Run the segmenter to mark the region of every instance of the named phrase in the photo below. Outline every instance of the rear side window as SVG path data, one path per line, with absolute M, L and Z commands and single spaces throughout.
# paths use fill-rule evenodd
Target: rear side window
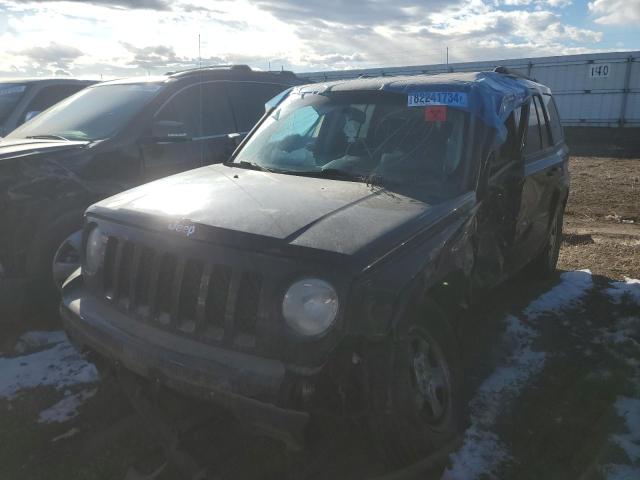
M 532 154 L 541 150 L 542 146 L 540 134 L 540 125 L 537 111 L 535 107 L 535 103 L 531 101 L 529 109 L 529 117 L 525 145 L 525 154 Z
M 553 142 L 555 145 L 563 139 L 563 132 L 556 104 L 552 96 L 548 94 L 543 95 L 543 100 L 545 104 L 549 119 L 549 124 L 551 131 Z
M 235 82 L 227 84 L 228 92 L 235 114 L 239 132 L 245 132 L 249 131 L 265 112 L 264 107 L 265 103 L 278 94 L 289 87 L 288 85 L 260 83 L 252 82 Z
M 550 138 L 550 134 L 545 115 L 544 109 L 541 102 L 541 98 L 538 96 L 534 97 L 540 125 L 540 129 L 542 140 L 542 149 L 546 148 L 552 145 L 553 143 Z

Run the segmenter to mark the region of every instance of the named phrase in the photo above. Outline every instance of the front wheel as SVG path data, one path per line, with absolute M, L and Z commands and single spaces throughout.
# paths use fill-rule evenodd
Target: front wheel
M 400 338 L 390 341 L 369 368 L 371 405 L 370 412 L 370 423 L 374 441 L 389 465 L 398 467 L 413 463 L 436 451 L 455 438 L 459 432 L 462 416 L 462 378 L 458 342 L 443 311 L 433 306 L 419 313 L 404 330 Z

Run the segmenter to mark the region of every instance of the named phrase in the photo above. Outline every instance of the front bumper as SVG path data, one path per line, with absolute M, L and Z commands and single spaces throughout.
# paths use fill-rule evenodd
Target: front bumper
M 184 394 L 213 402 L 230 410 L 244 422 L 293 446 L 301 446 L 304 441 L 304 434 L 309 418 L 308 413 L 278 407 L 272 403 L 277 396 L 285 377 L 285 368 L 282 362 L 218 348 L 176 336 L 131 319 L 95 297 L 85 292 L 82 285 L 82 276 L 71 277 L 63 286 L 63 298 L 60 310 L 65 329 L 78 348 L 87 348 L 139 375 L 152 380 Z

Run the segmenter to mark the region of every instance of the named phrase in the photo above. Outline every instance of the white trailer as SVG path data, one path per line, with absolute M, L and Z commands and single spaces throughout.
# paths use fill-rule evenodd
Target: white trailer
M 306 77 L 315 82 L 338 79 L 356 78 L 362 76 L 376 76 L 430 74 L 450 72 L 493 70 L 498 64 L 515 70 L 552 88 L 564 127 L 640 127 L 640 51 L 618 52 L 489 61 L 413 66 L 370 68 L 371 69 L 299 73 L 300 76 Z

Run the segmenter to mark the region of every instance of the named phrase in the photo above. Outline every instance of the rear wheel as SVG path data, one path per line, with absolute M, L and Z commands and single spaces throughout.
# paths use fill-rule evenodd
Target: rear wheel
M 558 208 L 550 225 L 548 238 L 545 247 L 531 263 L 530 266 L 533 274 L 539 278 L 544 279 L 553 276 L 556 270 L 562 238 L 563 218 L 563 210 Z
M 462 386 L 458 342 L 443 312 L 435 306 L 430 306 L 412 320 L 400 338 L 389 343 L 378 355 L 368 373 L 370 378 L 371 414 L 370 424 L 374 440 L 380 452 L 390 466 L 398 467 L 413 463 L 438 450 L 458 435 L 462 416 Z

